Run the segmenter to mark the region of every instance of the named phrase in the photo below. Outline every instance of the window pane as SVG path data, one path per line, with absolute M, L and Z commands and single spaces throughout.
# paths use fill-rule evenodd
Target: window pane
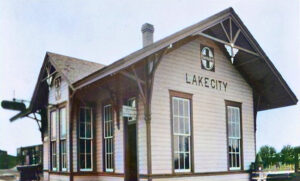
M 229 143 L 228 148 L 229 146 L 229 152 L 230 152 L 234 151 L 232 149 L 232 141 L 233 140 L 229 139 Z
M 183 116 L 183 101 L 181 100 L 179 100 L 179 115 L 182 116 Z
M 187 152 L 185 155 L 185 169 L 189 169 L 189 154 Z
M 80 154 L 80 168 L 84 169 L 85 167 L 85 155 L 84 154 Z
M 184 169 L 184 153 L 180 153 L 180 169 Z
M 184 150 L 185 152 L 189 152 L 189 138 L 187 135 L 184 139 L 185 149 Z
M 66 116 L 66 108 L 61 108 L 59 112 L 60 114 L 60 127 L 61 131 L 60 129 L 60 134 L 61 138 L 65 138 L 66 136 L 67 129 Z
M 236 155 L 237 163 L 237 167 L 240 167 L 240 158 L 239 154 Z
M 184 151 L 184 137 L 183 136 L 179 136 L 179 150 L 180 152 Z
M 185 118 L 184 120 L 185 126 L 185 134 L 190 134 L 190 123 L 189 118 Z
M 91 109 L 86 109 L 86 122 L 90 123 L 91 121 Z
M 86 157 L 86 168 L 92 168 L 91 163 L 92 165 L 91 160 L 91 154 L 87 154 Z
M 174 152 L 178 152 L 179 150 L 178 151 L 179 143 L 179 137 L 178 136 L 174 136 L 174 146 L 173 144 L 174 148 Z
M 80 109 L 80 121 L 81 123 L 85 122 L 85 109 L 81 108 Z
M 189 115 L 189 102 L 190 101 L 186 100 L 184 102 L 184 116 L 188 117 Z
M 81 138 L 85 138 L 86 136 L 86 134 L 85 129 L 86 131 L 85 127 L 85 123 L 80 123 L 80 136 Z
M 86 154 L 85 147 L 85 140 L 81 139 L 80 142 L 80 153 L 84 154 L 85 152 Z
M 56 137 L 56 122 L 57 120 L 56 115 L 56 111 L 52 111 L 51 114 L 51 124 L 52 122 L 51 127 L 51 132 L 52 130 L 51 135 L 54 140 Z
M 173 115 L 177 116 L 178 114 L 178 108 L 179 104 L 178 106 L 178 100 L 174 98 L 173 99 Z
M 229 154 L 229 166 L 232 167 L 232 154 Z
M 91 138 L 91 123 L 86 123 L 86 138 Z
M 175 153 L 174 156 L 174 165 L 175 169 L 179 169 L 179 154 Z
M 184 132 L 184 118 L 179 118 L 179 133 L 184 134 L 185 130 Z
M 179 127 L 178 124 L 178 117 L 176 117 L 174 116 L 173 124 L 174 126 L 173 125 L 174 129 L 173 127 L 174 131 L 173 129 L 174 133 L 179 133 L 178 128 Z
M 87 154 L 91 154 L 91 140 L 86 140 L 86 152 Z

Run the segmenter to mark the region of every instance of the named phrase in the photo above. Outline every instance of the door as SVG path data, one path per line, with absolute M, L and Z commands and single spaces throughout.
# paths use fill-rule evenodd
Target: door
M 132 117 L 124 117 L 124 121 L 125 145 L 126 145 L 125 152 L 125 181 L 137 181 L 137 135 L 136 118 Z M 127 101 L 127 106 L 137 107 L 136 106 L 136 98 L 132 98 Z

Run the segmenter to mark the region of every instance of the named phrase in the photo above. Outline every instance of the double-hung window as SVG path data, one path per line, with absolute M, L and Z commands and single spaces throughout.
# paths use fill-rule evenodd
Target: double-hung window
M 67 151 L 66 153 L 67 147 L 66 143 L 67 133 L 67 129 L 66 112 L 66 108 L 64 107 L 59 109 L 60 128 L 60 158 L 61 170 L 63 171 L 67 171 Z
M 114 160 L 113 149 L 114 145 L 113 140 L 114 133 L 113 132 L 113 115 L 112 106 L 110 105 L 105 105 L 103 109 L 103 116 L 104 140 L 104 158 L 105 162 L 104 164 L 106 173 L 107 172 L 113 172 L 114 168 Z
M 227 119 L 228 147 L 228 152 L 229 170 L 241 170 L 242 166 L 242 150 L 241 146 L 242 142 L 241 143 L 242 138 L 241 133 L 241 121 L 240 104 L 236 103 L 228 102 L 226 107 L 227 111 Z
M 93 167 L 92 157 L 93 143 L 93 134 L 92 113 L 92 109 L 88 107 L 82 107 L 80 108 L 79 133 L 79 153 L 80 171 L 92 171 Z
M 56 111 L 52 111 L 50 114 L 50 118 L 51 126 L 50 125 L 51 133 L 51 165 L 52 171 L 57 171 L 57 148 L 56 143 L 57 135 L 56 131 L 57 127 L 57 116 Z
M 190 172 L 191 170 L 191 116 L 190 99 L 183 98 L 179 97 L 172 97 L 172 109 L 173 137 L 173 149 L 174 171 L 177 172 Z

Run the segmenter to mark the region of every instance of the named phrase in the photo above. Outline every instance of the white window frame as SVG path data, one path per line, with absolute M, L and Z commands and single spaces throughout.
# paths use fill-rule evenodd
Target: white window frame
M 61 156 L 60 158 L 61 162 L 61 167 L 62 171 L 65 171 L 63 172 L 67 171 L 67 142 L 65 138 L 64 140 L 60 140 Z
M 190 99 L 173 96 L 172 99 L 172 117 L 173 123 L 172 127 L 173 131 L 173 140 L 175 144 L 175 136 L 179 137 L 178 138 L 178 151 L 173 150 L 173 156 L 174 172 L 179 173 L 191 172 L 191 149 L 191 106 L 190 108 L 191 101 Z M 178 130 L 180 130 L 180 126 L 179 121 L 180 118 L 187 119 L 188 119 L 188 127 L 189 133 L 180 133 L 180 131 L 175 130 L 175 126 L 174 125 L 175 121 L 175 117 L 179 118 L 178 119 Z M 184 168 L 184 169 L 180 169 L 180 154 L 188 154 L 189 156 L 189 167 L 188 169 Z M 179 144 L 181 136 L 188 137 L 189 143 L 189 151 L 180 151 L 180 144 Z M 187 101 L 188 105 L 188 110 L 187 108 L 188 113 L 187 116 L 183 115 L 179 115 L 179 101 Z M 178 100 L 178 115 L 175 115 L 174 113 L 174 109 L 175 103 L 174 105 L 174 100 Z M 176 169 L 175 166 L 175 154 L 179 154 L 179 159 L 178 161 L 179 169 Z M 185 124 L 183 124 L 184 126 L 183 130 L 185 130 Z M 185 168 L 185 158 L 184 160 L 184 166 Z
M 114 150 L 113 152 L 114 146 L 114 129 L 113 114 L 112 105 L 110 104 L 103 106 L 103 126 L 104 130 L 103 134 L 104 146 L 104 162 L 105 172 L 113 172 L 114 170 Z M 106 136 L 106 130 L 107 132 L 106 124 L 108 121 L 111 127 L 112 125 L 112 130 L 111 128 L 112 133 L 110 135 L 112 136 Z M 106 120 L 106 108 L 110 108 L 109 107 L 111 108 L 111 118 L 110 120 Z M 107 153 L 107 142 L 110 140 L 111 145 L 110 146 L 111 152 L 109 153 Z M 108 156 L 109 154 L 111 158 L 110 163 L 111 164 L 111 168 L 108 168 L 108 162 L 107 164 L 108 159 Z
M 86 109 L 90 110 L 91 116 L 90 114 L 91 121 L 90 119 L 91 123 L 91 138 L 83 137 L 81 137 L 80 130 L 81 123 L 80 116 L 79 117 L 79 147 L 80 149 L 80 140 L 85 140 L 85 146 L 86 144 L 86 140 L 90 140 L 91 142 L 91 168 L 86 168 L 87 162 L 87 157 L 86 153 L 81 153 L 81 150 L 79 149 L 79 161 L 80 163 L 80 158 L 81 154 L 84 154 L 85 156 L 85 168 L 81 168 L 81 162 L 79 165 L 80 171 L 93 171 L 93 111 L 91 107 L 80 107 L 80 110 L 83 109 L 87 110 Z M 85 115 L 85 123 L 86 121 L 86 113 Z M 85 133 L 87 133 L 86 130 L 86 125 L 85 128 Z M 79 111 L 79 115 L 80 113 L 82 111 Z
M 59 131 L 60 141 L 60 156 L 59 158 L 61 166 L 61 170 L 65 172 L 66 170 L 67 172 L 67 140 L 66 142 L 67 134 L 67 111 L 66 107 L 62 107 L 58 109 L 59 115 L 60 133 Z M 66 124 L 64 125 L 65 131 L 65 135 L 62 135 L 63 129 L 63 124 Z M 62 109 L 64 109 L 65 110 L 64 115 L 62 115 Z M 64 123 L 61 121 L 63 120 L 62 117 L 64 117 Z
M 227 121 L 228 131 L 228 148 L 232 143 L 233 140 L 237 140 L 238 142 L 238 152 L 232 151 L 230 153 L 229 147 L 228 150 L 228 159 L 229 169 L 230 171 L 241 170 L 242 168 L 242 151 L 241 142 L 242 138 L 241 125 L 241 111 L 240 107 L 227 105 Z M 234 134 L 238 133 L 238 135 L 236 136 L 229 135 L 229 128 L 230 126 L 232 131 L 235 130 L 235 132 Z M 238 112 L 238 115 L 232 115 L 232 112 L 229 116 L 229 113 L 230 109 L 239 111 Z M 232 154 L 239 155 L 239 159 L 237 160 L 235 155 L 235 160 L 234 160 L 233 159 L 233 157 L 231 156 L 231 160 L 229 155 L 232 155 L 234 155 Z M 235 116 L 235 120 L 237 117 L 239 122 L 233 121 L 232 120 L 232 116 Z M 234 167 L 230 166 L 233 165 L 233 161 L 234 161 L 235 161 L 235 164 L 236 166 L 239 162 L 239 167 Z M 236 127 L 233 126 L 238 126 L 238 131 L 237 133 L 236 131 Z M 231 116 L 231 118 L 228 117 Z
M 52 171 L 57 171 L 58 166 L 57 163 L 57 145 L 56 141 L 51 141 L 51 167 Z M 54 164 L 55 162 L 55 166 L 54 168 Z
M 50 128 L 51 136 L 50 140 L 51 154 L 51 167 L 52 171 L 56 171 L 58 170 L 57 153 L 57 121 L 58 119 L 57 110 L 54 110 L 50 111 L 50 121 L 51 125 Z M 55 119 L 53 119 L 53 116 L 55 116 Z M 55 133 L 55 136 L 53 136 L 53 133 Z M 55 166 L 54 168 L 54 164 L 55 162 Z M 55 145 L 55 150 L 54 148 Z M 54 158 L 56 159 L 53 159 Z
M 52 141 L 56 140 L 57 136 L 57 110 L 53 110 L 51 111 L 50 112 L 50 116 L 51 128 L 50 133 L 51 131 L 51 141 Z M 55 116 L 55 120 L 53 123 L 53 114 Z M 53 133 L 55 133 L 55 136 L 53 136 Z

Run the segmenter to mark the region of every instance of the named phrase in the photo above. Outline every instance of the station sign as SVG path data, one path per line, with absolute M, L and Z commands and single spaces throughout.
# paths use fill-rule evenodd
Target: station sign
M 132 118 L 136 118 L 137 114 L 137 111 L 135 107 L 134 107 L 123 105 L 122 108 L 122 116 L 125 117 Z

